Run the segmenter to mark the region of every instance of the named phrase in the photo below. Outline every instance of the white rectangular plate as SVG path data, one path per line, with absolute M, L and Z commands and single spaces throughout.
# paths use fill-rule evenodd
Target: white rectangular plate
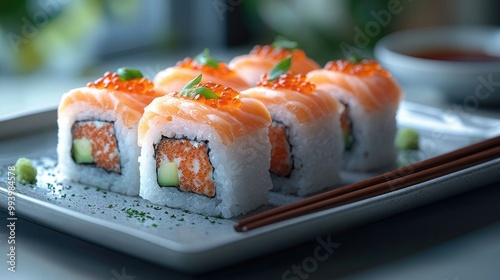
M 131 197 L 117 194 L 97 188 L 60 180 L 55 159 L 57 135 L 54 112 L 44 112 L 0 123 L 0 131 L 9 131 L 15 128 L 17 132 L 9 134 L 10 138 L 0 139 L 0 206 L 7 210 L 7 168 L 20 156 L 32 158 L 39 172 L 36 185 L 16 185 L 15 214 L 22 217 L 74 236 L 171 268 L 188 272 L 205 272 L 296 244 L 326 233 L 376 220 L 422 205 L 494 182 L 500 169 L 500 159 L 495 160 L 427 182 L 377 197 L 322 211 L 243 233 L 233 231 L 233 224 L 238 219 L 224 219 L 200 215 L 153 204 L 138 197 Z M 443 137 L 430 136 L 422 140 L 423 151 L 412 155 L 419 159 L 429 157 L 468 144 L 473 140 L 452 141 Z M 271 193 L 268 204 L 253 212 L 259 212 L 269 208 L 297 201 L 300 197 Z M 345 183 L 362 180 L 375 174 L 342 173 Z M 40 131 L 33 131 L 33 122 L 44 128 Z M 31 128 L 27 130 L 20 129 L 25 126 Z

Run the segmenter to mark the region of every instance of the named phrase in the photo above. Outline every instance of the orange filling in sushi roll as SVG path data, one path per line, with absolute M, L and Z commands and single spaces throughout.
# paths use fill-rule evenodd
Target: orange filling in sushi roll
M 72 153 L 74 162 L 85 164 L 94 164 L 98 167 L 113 172 L 120 173 L 121 171 L 118 145 L 116 139 L 114 126 L 112 122 L 96 121 L 76 121 L 72 127 L 73 143 Z M 90 146 L 90 151 L 87 149 L 87 155 L 78 155 L 76 149 L 77 145 Z
M 159 179 L 162 175 L 158 174 L 158 184 L 163 187 L 177 187 L 180 191 L 184 191 L 196 193 L 211 197 L 215 197 L 215 186 L 212 175 L 213 169 L 208 154 L 209 150 L 206 142 L 200 142 L 183 139 L 178 139 L 164 138 L 155 146 L 156 164 L 158 172 L 160 172 L 162 164 L 169 164 L 174 165 L 173 172 L 177 171 L 177 183 L 175 179 L 168 182 L 163 182 Z
M 288 142 L 288 138 L 287 127 L 281 123 L 274 120 L 269 129 L 269 139 L 272 144 L 271 155 L 270 172 L 275 174 L 279 176 L 290 176 L 293 166 L 291 147 L 290 143 Z

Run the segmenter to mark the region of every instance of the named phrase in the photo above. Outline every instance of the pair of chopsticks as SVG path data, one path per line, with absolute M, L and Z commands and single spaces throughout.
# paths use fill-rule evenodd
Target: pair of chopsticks
M 500 157 L 500 135 L 433 158 L 432 158 L 373 177 L 369 179 L 334 189 L 321 194 L 310 197 L 294 203 L 272 209 L 249 217 L 241 220 L 234 224 L 234 229 L 239 232 L 244 232 L 257 228 L 311 213 L 384 194 L 437 178 L 461 170 L 495 159 Z

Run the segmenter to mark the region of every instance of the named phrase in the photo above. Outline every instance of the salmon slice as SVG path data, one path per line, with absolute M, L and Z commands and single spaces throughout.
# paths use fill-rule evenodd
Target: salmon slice
M 72 131 L 73 139 L 86 139 L 90 141 L 91 145 L 91 155 L 96 166 L 105 170 L 119 173 L 121 172 L 119 150 L 115 135 L 114 125 L 112 122 L 90 121 L 77 121 L 72 127 Z
M 74 119 L 78 120 L 72 126 L 72 131 L 73 143 L 71 156 L 75 161 L 75 140 L 85 139 L 90 141 L 91 153 L 91 158 L 84 162 L 94 164 L 98 167 L 111 172 L 121 173 L 120 154 L 116 137 L 115 123 L 122 123 L 127 128 L 131 128 L 138 123 L 146 106 L 156 97 L 162 94 L 160 91 L 153 94 L 135 94 L 96 88 L 83 87 L 74 89 L 63 95 L 62 99 L 58 108 L 58 118 L 63 119 Z M 96 120 L 95 116 L 90 120 L 83 117 L 90 111 L 94 111 L 97 116 L 102 116 L 102 119 Z
M 199 103 L 193 100 L 169 96 L 165 96 L 156 99 L 147 107 L 139 123 L 138 132 L 138 142 L 140 147 L 148 132 L 156 127 L 165 126 L 174 119 L 177 118 L 213 127 L 220 137 L 223 144 L 227 145 L 239 137 L 262 127 L 268 127 L 271 123 L 271 118 L 269 113 L 265 106 L 257 100 L 250 98 L 241 98 L 241 105 L 237 108 L 214 108 L 205 104 Z
M 376 72 L 371 75 L 356 75 L 325 69 L 311 71 L 307 76 L 308 81 L 316 84 L 317 88 L 328 92 L 337 97 L 342 95 L 346 98 L 355 98 L 365 109 L 368 112 L 382 109 L 389 106 L 397 106 L 402 98 L 402 92 L 396 81 L 389 75 L 378 74 Z
M 199 66 L 191 62 L 185 65 L 183 64 L 171 67 L 161 71 L 155 76 L 154 81 L 156 87 L 161 89 L 166 92 L 180 91 L 187 83 L 195 78 L 201 73 L 203 75 L 201 83 L 212 82 L 226 86 L 238 91 L 246 89 L 251 86 L 235 72 L 227 67 L 224 62 L 219 63 L 219 68 L 215 69 L 208 66 Z
M 162 95 L 161 91 L 151 95 L 134 94 L 112 91 L 105 89 L 100 89 L 84 87 L 72 90 L 63 96 L 58 109 L 58 117 L 60 118 L 67 114 L 78 114 L 87 111 L 89 107 L 98 109 L 104 112 L 112 111 L 116 114 L 116 118 L 122 121 L 125 126 L 130 127 L 137 123 L 141 117 L 145 107 L 155 98 Z
M 281 123 L 274 120 L 269 129 L 269 137 L 272 147 L 271 151 L 271 155 L 270 172 L 279 176 L 290 176 L 293 166 L 291 148 L 291 146 L 288 140 L 287 127 Z
M 269 110 L 277 109 L 283 107 L 296 117 L 297 122 L 302 124 L 313 121 L 322 117 L 339 113 L 342 107 L 339 103 L 325 92 L 316 90 L 311 94 L 306 94 L 287 89 L 281 90 L 276 90 L 263 87 L 255 87 L 241 92 L 242 96 L 254 98 L 264 103 Z
M 229 67 L 235 70 L 242 79 L 252 86 L 256 86 L 262 74 L 269 73 L 274 66 L 280 61 L 290 56 L 292 57 L 292 62 L 289 73 L 292 74 L 306 74 L 311 71 L 316 69 L 320 69 L 320 65 L 310 58 L 308 58 L 303 50 L 297 49 L 291 51 L 284 49 L 276 49 L 269 45 L 264 46 L 255 46 L 253 50 L 248 54 L 235 57 L 229 63 Z
M 191 192 L 211 197 L 215 197 L 215 185 L 212 177 L 213 169 L 209 159 L 207 143 L 203 142 L 192 141 L 184 139 L 176 139 L 164 138 L 155 146 L 156 164 L 157 170 L 163 162 L 175 162 L 178 170 L 178 184 L 177 188 L 181 191 Z

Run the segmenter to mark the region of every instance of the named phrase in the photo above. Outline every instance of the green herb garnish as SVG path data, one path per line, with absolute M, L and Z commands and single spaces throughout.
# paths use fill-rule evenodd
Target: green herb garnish
M 120 78 L 122 81 L 126 81 L 141 78 L 143 78 L 143 76 L 142 72 L 136 69 L 124 67 L 120 68 L 119 68 L 116 73 Z
M 294 41 L 288 40 L 286 37 L 282 36 L 277 36 L 272 44 L 272 47 L 275 48 L 280 48 L 285 49 L 289 51 L 292 51 L 298 48 L 298 43 Z
M 286 58 L 277 63 L 269 73 L 269 81 L 273 81 L 279 77 L 279 76 L 288 72 L 291 66 L 291 58 L 290 56 Z
M 357 64 L 363 61 L 364 59 L 363 57 L 356 55 L 351 54 L 351 55 L 348 56 L 347 59 L 348 60 L 353 63 L 356 64 Z
M 195 89 L 195 86 L 199 85 L 202 79 L 202 74 L 199 74 L 198 76 L 186 84 L 179 94 L 190 98 L 193 99 L 198 95 L 200 95 L 208 99 L 217 99 L 220 97 L 219 96 L 209 89 L 205 87 L 196 87 Z
M 198 64 L 206 65 L 215 69 L 218 69 L 219 65 L 219 62 L 215 59 L 210 56 L 209 48 L 208 50 L 207 48 L 203 50 L 203 52 L 195 56 L 194 59 Z

